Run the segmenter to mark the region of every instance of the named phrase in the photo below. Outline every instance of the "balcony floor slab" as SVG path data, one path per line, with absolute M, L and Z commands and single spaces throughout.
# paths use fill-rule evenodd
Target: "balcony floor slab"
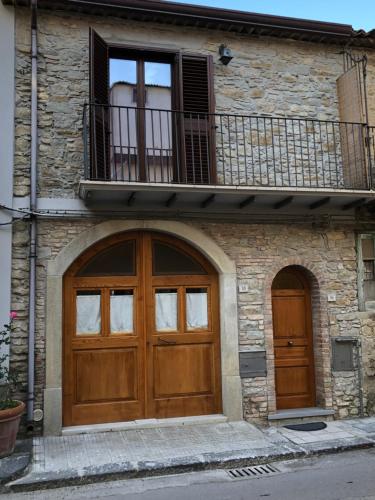
M 375 201 L 375 191 L 350 190 L 346 189 L 309 188 L 271 187 L 261 186 L 255 187 L 239 186 L 164 184 L 114 182 L 85 180 L 80 182 L 80 197 L 85 201 L 86 205 L 95 209 L 109 207 L 129 211 L 154 211 L 170 213 L 174 211 L 182 212 L 215 213 L 220 214 L 257 213 L 267 213 L 274 214 L 278 212 L 288 213 L 303 212 L 313 215 L 322 214 L 351 214 L 359 207 Z

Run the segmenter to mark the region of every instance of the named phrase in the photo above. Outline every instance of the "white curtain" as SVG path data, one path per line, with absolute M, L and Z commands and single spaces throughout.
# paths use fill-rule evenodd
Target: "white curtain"
M 96 334 L 100 333 L 101 325 L 101 317 L 100 308 L 101 298 L 100 293 L 96 295 L 77 295 L 76 300 L 77 313 L 77 317 L 76 334 Z
M 157 331 L 177 331 L 177 292 L 173 292 L 171 293 L 156 293 L 156 327 Z
M 110 319 L 111 333 L 129 333 L 133 332 L 133 295 L 110 295 Z
M 186 300 L 187 322 L 187 328 L 188 330 L 209 328 L 208 327 L 207 296 L 207 291 L 202 293 L 186 293 Z

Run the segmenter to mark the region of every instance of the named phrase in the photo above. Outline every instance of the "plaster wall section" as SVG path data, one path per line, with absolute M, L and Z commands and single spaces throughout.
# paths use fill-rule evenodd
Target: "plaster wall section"
M 368 61 L 366 69 L 366 76 L 367 80 L 366 85 L 367 90 L 368 104 L 369 122 L 370 126 L 375 127 L 375 55 L 374 51 L 367 51 L 366 56 L 367 54 Z
M 12 207 L 13 199 L 13 183 L 14 109 L 14 82 L 15 60 L 15 31 L 14 27 L 15 21 L 14 11 L 12 7 L 5 7 L 1 2 L 0 7 L 0 58 L 2 65 L 0 76 L 0 168 L 1 175 L 0 190 L 0 203 L 5 206 Z M 0 285 L 0 330 L 4 324 L 9 323 L 9 314 L 11 306 L 11 263 L 12 241 L 12 212 L 0 208 L 0 274 L 1 278 Z

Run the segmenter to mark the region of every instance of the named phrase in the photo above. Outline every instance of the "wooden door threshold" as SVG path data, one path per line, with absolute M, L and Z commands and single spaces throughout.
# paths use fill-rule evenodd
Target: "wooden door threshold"
M 130 421 L 98 424 L 74 426 L 64 427 L 62 430 L 62 436 L 71 435 L 95 433 L 145 429 L 148 428 L 152 428 L 182 426 L 224 423 L 228 421 L 227 417 L 221 414 L 216 414 L 212 415 L 207 415 L 158 419 L 145 419 Z

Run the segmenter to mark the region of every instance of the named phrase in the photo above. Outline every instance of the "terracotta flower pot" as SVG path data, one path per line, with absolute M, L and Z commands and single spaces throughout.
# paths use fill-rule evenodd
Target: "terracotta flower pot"
M 16 439 L 17 434 L 19 427 L 21 416 L 25 408 L 25 404 L 18 400 L 18 406 L 4 410 L 0 410 L 0 458 L 4 457 L 11 454 L 14 450 Z

